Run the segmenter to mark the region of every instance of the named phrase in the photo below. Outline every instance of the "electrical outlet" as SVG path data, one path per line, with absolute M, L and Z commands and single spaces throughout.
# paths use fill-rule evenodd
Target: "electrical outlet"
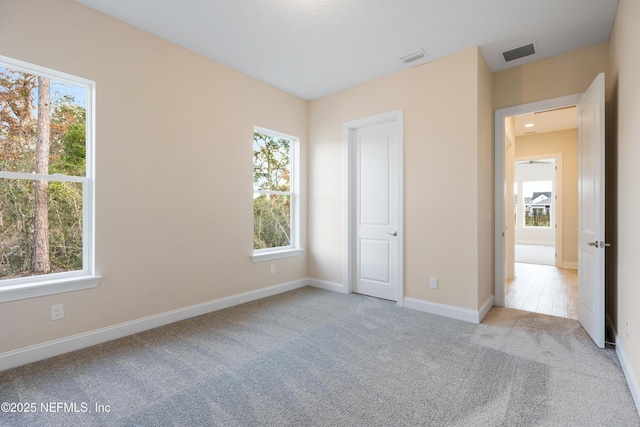
M 64 308 L 63 304 L 58 304 L 56 305 L 52 305 L 51 308 L 51 319 L 52 321 L 59 320 L 64 318 Z
M 630 329 L 629 325 L 629 321 L 627 319 L 626 324 L 626 328 L 625 332 L 626 338 L 629 338 L 629 329 Z
M 275 265 L 270 265 L 270 274 L 273 274 L 271 275 L 275 274 L 276 270 Z
M 435 277 L 431 277 L 429 282 L 430 284 L 430 288 L 435 289 L 439 288 L 438 287 L 438 279 Z

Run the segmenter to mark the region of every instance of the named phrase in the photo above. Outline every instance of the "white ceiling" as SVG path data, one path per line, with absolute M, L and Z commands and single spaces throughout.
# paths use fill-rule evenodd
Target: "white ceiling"
M 577 128 L 577 111 L 576 107 L 570 107 L 548 111 L 526 114 L 515 116 L 515 132 L 516 136 L 528 135 L 529 134 L 550 132 Z M 525 127 L 526 124 L 534 124 L 530 127 Z
M 497 71 L 608 41 L 619 0 L 75 0 L 80 3 L 112 16 L 304 99 L 310 100 L 332 93 L 476 46 L 480 47 L 491 69 Z M 529 57 L 505 63 L 500 52 L 535 42 L 539 53 Z M 426 50 L 427 58 L 405 65 L 399 58 L 420 48 Z

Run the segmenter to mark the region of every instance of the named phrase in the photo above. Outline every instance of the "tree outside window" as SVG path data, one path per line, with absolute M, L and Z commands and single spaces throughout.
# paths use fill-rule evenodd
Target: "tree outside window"
M 295 138 L 282 135 L 264 129 L 256 128 L 254 132 L 254 193 L 253 197 L 254 225 L 254 242 L 253 247 L 255 251 L 279 248 L 289 248 L 295 246 L 295 229 L 296 195 L 294 191 L 295 185 L 294 162 Z
M 88 86 L 33 73 L 0 62 L 0 279 L 13 279 L 47 274 L 80 271 L 84 269 L 86 246 L 84 228 L 88 179 L 86 174 L 87 110 Z

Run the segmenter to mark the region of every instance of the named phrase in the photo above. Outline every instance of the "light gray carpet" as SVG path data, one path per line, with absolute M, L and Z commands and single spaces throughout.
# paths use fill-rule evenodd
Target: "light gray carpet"
M 357 295 L 346 295 L 310 288 L 303 289 L 231 308 L 44 361 L 0 373 L 0 402 L 70 402 L 94 410 L 95 404 L 110 405 L 110 413 L 0 413 L 0 426 L 82 425 L 175 426 L 352 426 L 640 426 L 640 421 L 614 351 L 597 349 L 576 321 L 504 308 L 493 308 L 480 326 L 397 307 L 394 303 Z

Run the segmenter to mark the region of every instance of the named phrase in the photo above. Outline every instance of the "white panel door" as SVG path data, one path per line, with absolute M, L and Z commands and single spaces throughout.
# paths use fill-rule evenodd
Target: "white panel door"
M 577 104 L 579 141 L 578 150 L 579 184 L 579 218 L 578 222 L 579 234 L 579 301 L 578 320 L 600 348 L 604 348 L 605 330 L 605 244 L 604 239 L 605 229 L 604 214 L 605 210 L 604 129 L 604 74 L 600 73 Z
M 398 295 L 398 285 L 397 281 L 399 265 L 398 248 L 398 204 L 399 198 L 397 192 L 399 176 L 398 165 L 398 139 L 395 130 L 396 123 L 387 123 L 355 129 L 353 136 L 355 167 L 355 255 L 355 278 L 353 292 L 390 300 L 397 301 Z

